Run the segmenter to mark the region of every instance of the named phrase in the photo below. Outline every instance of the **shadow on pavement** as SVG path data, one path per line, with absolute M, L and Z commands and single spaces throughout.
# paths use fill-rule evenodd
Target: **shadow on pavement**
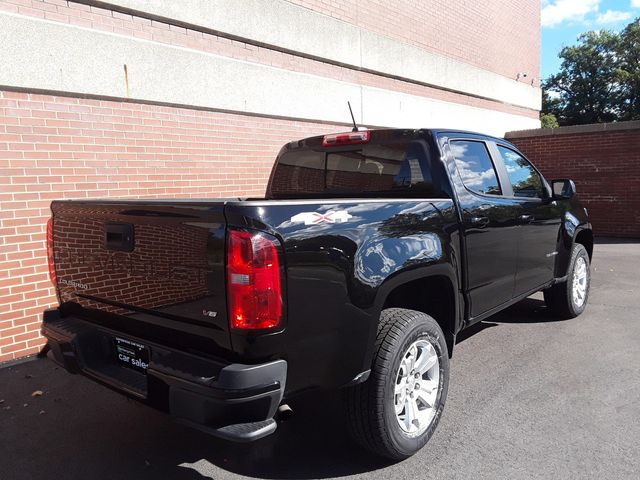
M 290 403 L 295 413 L 291 420 L 280 424 L 276 433 L 254 444 L 234 444 L 186 432 L 182 438 L 187 440 L 167 463 L 177 465 L 185 462 L 185 457 L 190 458 L 189 462 L 208 462 L 230 472 L 251 477 L 288 479 L 325 478 L 365 473 L 382 468 L 390 464 L 369 454 L 353 444 L 347 435 L 341 410 L 341 397 L 334 392 L 320 392 L 300 398 L 294 403 Z M 189 477 L 181 466 L 182 472 L 176 472 L 175 478 L 203 478 L 195 470 L 191 470 Z M 154 474 L 147 477 L 154 478 Z
M 472 325 L 459 333 L 456 339 L 456 344 L 459 344 L 472 337 L 489 328 L 497 327 L 502 323 L 518 324 L 558 322 L 563 320 L 552 315 L 546 306 L 543 300 L 536 298 L 527 298 L 494 315 L 485 320 Z
M 473 336 L 478 334 L 484 330 L 498 326 L 498 324 L 492 322 L 486 321 L 483 321 L 476 323 L 459 333 L 456 338 L 456 345 L 460 344 L 469 338 Z
M 279 425 L 276 434 L 252 444 L 233 444 L 218 440 L 205 434 L 174 423 L 166 416 L 119 395 L 82 377 L 69 375 L 44 358 L 0 370 L 0 428 L 4 453 L 0 455 L 0 478 L 11 480 L 16 479 L 87 478 L 192 479 L 227 476 L 225 472 L 260 478 L 294 479 L 338 477 L 375 471 L 390 464 L 365 452 L 351 442 L 346 433 L 340 394 L 335 392 L 311 392 L 290 403 L 294 411 L 293 419 Z M 489 328 L 497 327 L 501 323 L 530 323 L 551 321 L 541 300 L 527 299 L 503 312 L 473 326 L 459 336 L 458 343 Z M 37 389 L 45 391 L 41 397 L 32 398 L 31 393 Z
M 0 450 L 0 476 L 3 480 L 64 478 L 69 479 L 192 479 L 227 476 L 224 471 L 259 478 L 323 478 L 365 473 L 382 468 L 390 464 L 367 453 L 352 443 L 347 435 L 341 410 L 341 396 L 333 392 L 316 392 L 302 396 L 290 404 L 295 412 L 292 419 L 280 425 L 274 435 L 250 444 L 228 443 L 175 423 L 166 415 L 148 408 L 77 375 L 69 375 L 45 358 L 0 369 L 0 427 L 2 443 Z M 43 390 L 43 396 L 31 397 L 34 390 Z
M 503 323 L 519 324 L 532 323 L 540 323 L 561 322 L 566 320 L 553 315 L 546 306 L 543 300 L 529 297 L 519 302 L 491 317 L 490 320 L 498 324 Z

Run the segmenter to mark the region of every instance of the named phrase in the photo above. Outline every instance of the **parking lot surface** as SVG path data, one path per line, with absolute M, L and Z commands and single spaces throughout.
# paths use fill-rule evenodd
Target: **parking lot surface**
M 591 300 L 586 312 L 576 320 L 558 321 L 548 316 L 540 293 L 479 324 L 461 338 L 454 351 L 448 400 L 442 421 L 430 443 L 414 457 L 399 463 L 384 462 L 360 450 L 346 438 L 338 394 L 318 393 L 292 403 L 294 417 L 280 426 L 276 434 L 251 445 L 228 444 L 172 422 L 166 415 L 148 409 L 82 377 L 69 375 L 46 360 L 36 360 L 0 369 L 0 479 L 221 479 L 246 477 L 294 479 L 342 477 L 400 479 L 597 478 L 640 479 L 640 243 L 611 242 L 595 245 Z

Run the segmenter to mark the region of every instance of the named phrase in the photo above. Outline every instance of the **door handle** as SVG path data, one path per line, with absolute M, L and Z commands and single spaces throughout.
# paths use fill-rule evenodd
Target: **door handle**
M 475 227 L 479 228 L 483 228 L 486 227 L 489 223 L 489 218 L 487 217 L 481 217 L 475 216 L 470 218 L 470 224 Z
M 530 223 L 534 220 L 534 216 L 529 214 L 523 214 L 518 217 L 518 219 L 520 222 L 521 223 Z

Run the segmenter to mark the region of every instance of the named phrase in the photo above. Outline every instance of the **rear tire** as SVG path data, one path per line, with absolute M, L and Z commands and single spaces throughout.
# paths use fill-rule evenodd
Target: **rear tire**
M 449 358 L 444 334 L 435 320 L 426 314 L 411 310 L 393 308 L 384 310 L 381 314 L 370 376 L 365 383 L 349 388 L 346 393 L 348 424 L 351 435 L 360 445 L 378 455 L 397 460 L 408 458 L 422 448 L 429 440 L 436 428 L 441 416 L 447 395 L 449 378 Z
M 569 319 L 574 318 L 581 314 L 586 308 L 590 289 L 590 262 L 588 254 L 584 246 L 580 244 L 574 244 L 571 254 L 566 281 L 555 285 L 547 289 L 543 292 L 546 305 L 554 315 L 564 319 Z

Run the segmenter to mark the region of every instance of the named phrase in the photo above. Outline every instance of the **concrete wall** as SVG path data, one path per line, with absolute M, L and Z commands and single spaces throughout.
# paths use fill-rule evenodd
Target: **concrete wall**
M 35 90 L 95 95 L 113 98 L 128 98 L 146 101 L 301 119 L 339 122 L 349 118 L 346 102 L 351 101 L 360 123 L 373 126 L 398 126 L 413 127 L 436 126 L 481 130 L 501 136 L 507 128 L 525 128 L 536 124 L 536 119 L 494 110 L 447 102 L 426 97 L 299 72 L 169 45 L 14 15 L 0 15 L 0 57 L 14 68 L 0 69 L 0 85 L 15 86 Z M 501 79 L 506 82 L 525 88 L 525 92 L 535 92 L 532 87 Z
M 579 197 L 588 210 L 596 236 L 629 237 L 640 238 L 640 122 L 621 122 L 615 123 L 510 132 L 505 136 L 520 148 L 541 170 L 547 179 L 560 178 L 570 178 L 575 181 Z
M 537 127 L 541 90 L 528 82 L 537 72 L 531 72 L 525 81 L 515 80 L 518 73 L 537 63 L 538 51 L 532 52 L 521 65 L 512 65 L 509 76 L 406 42 L 283 0 L 250 0 L 241 3 L 229 0 L 190 0 L 183 2 L 128 0 L 99 3 L 112 11 L 60 0 L 28 1 L 29 10 L 22 0 L 7 0 L 0 4 L 0 55 L 11 68 L 0 69 L 0 86 L 50 92 L 135 100 L 296 119 L 343 122 L 347 119 L 345 101 L 350 100 L 360 123 L 371 126 L 446 127 L 476 130 L 500 136 L 507 130 Z M 483 38 L 504 30 L 501 25 L 482 26 Z M 502 58 L 495 53 L 495 70 L 502 71 Z M 34 7 L 45 7 L 40 17 Z M 448 35 L 443 25 L 439 27 L 441 35 Z M 537 34 L 528 39 L 536 44 Z M 528 21 L 537 25 L 537 16 Z
M 480 68 L 452 56 L 450 51 L 439 53 L 426 45 L 387 36 L 397 31 L 406 31 L 407 25 L 401 25 L 378 32 L 328 15 L 322 7 L 318 11 L 300 7 L 283 0 L 244 0 L 240 10 L 235 0 L 189 0 L 178 2 L 160 2 L 149 0 L 117 0 L 105 3 L 132 12 L 145 12 L 166 19 L 177 20 L 192 27 L 221 32 L 257 44 L 264 45 L 356 68 L 467 93 L 533 109 L 540 109 L 540 89 L 514 79 L 518 72 L 530 70 L 533 77 L 539 69 L 538 51 L 533 44 L 525 62 L 519 61 L 505 76 L 493 71 L 501 69 L 504 59 L 495 52 L 489 68 Z M 425 28 L 433 15 L 451 9 L 443 8 L 442 2 L 432 2 L 434 10 L 425 12 L 424 20 L 417 16 L 415 1 L 398 8 L 397 2 L 385 2 L 373 12 L 368 4 L 360 11 L 383 17 L 392 10 L 394 16 L 409 17 Z M 476 34 L 480 31 L 467 23 L 463 25 L 448 13 L 448 18 L 459 28 Z M 460 39 L 466 49 L 477 49 L 476 37 Z M 493 46 L 499 45 L 498 39 L 486 34 L 482 38 L 489 38 Z M 526 18 L 530 24 L 539 25 L 530 18 L 520 14 L 517 18 Z M 443 38 L 456 38 L 452 31 Z M 501 17 L 509 23 L 508 15 L 503 12 Z M 504 47 L 504 54 L 514 51 Z M 502 28 L 496 30 L 502 32 L 511 30 Z M 435 29 L 424 28 L 424 33 Z M 394 22 L 389 22 L 387 26 L 394 26 Z M 357 2 L 353 9 L 359 10 Z
M 539 69 L 539 0 L 472 2 L 465 0 L 367 0 L 183 0 L 179 2 L 153 0 L 72 1 L 62 0 L 0 0 L 0 242 L 0 362 L 37 352 L 44 343 L 39 333 L 41 310 L 56 303 L 47 276 L 44 230 L 51 200 L 58 198 L 123 197 L 205 197 L 262 195 L 275 154 L 286 141 L 350 128 L 346 101 L 351 101 L 357 121 L 367 126 L 442 127 L 469 129 L 501 136 L 505 131 L 539 127 L 540 90 L 536 81 Z
M 528 72 L 530 76 L 537 76 L 540 69 L 540 2 L 536 0 L 460 1 L 438 0 L 366 0 L 346 0 L 330 2 L 323 0 L 291 0 L 291 2 L 316 12 L 356 25 L 366 31 L 404 43 L 513 79 L 517 72 Z

